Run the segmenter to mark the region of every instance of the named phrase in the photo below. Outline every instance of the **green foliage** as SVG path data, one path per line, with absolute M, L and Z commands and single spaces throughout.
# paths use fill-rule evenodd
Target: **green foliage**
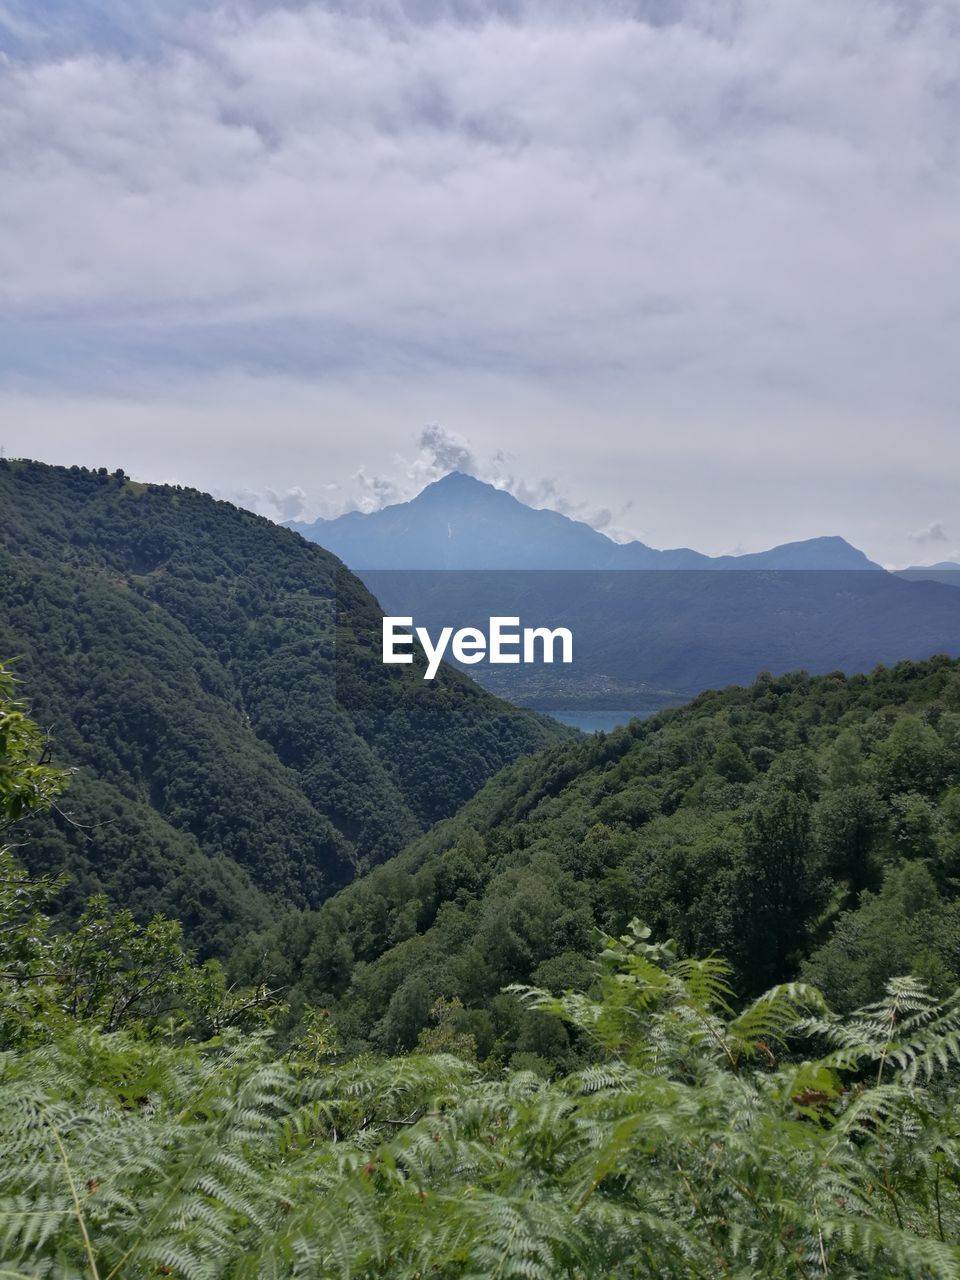
M 450 669 L 426 685 L 416 671 L 381 665 L 378 607 L 369 593 L 330 554 L 266 520 L 187 488 L 132 484 L 123 475 L 13 461 L 0 471 L 0 658 L 19 653 L 18 671 L 29 686 L 34 714 L 49 729 L 56 762 L 76 769 L 68 810 L 33 819 L 25 855 L 32 871 L 68 869 L 72 876 L 60 904 L 76 916 L 89 896 L 101 892 L 145 921 L 158 911 L 180 919 L 191 941 L 205 954 L 223 954 L 235 939 L 265 925 L 279 907 L 314 908 L 363 868 L 382 860 L 472 795 L 500 765 L 570 733 L 542 717 L 507 706 Z M 19 803 L 0 776 L 2 811 Z
M 960 1269 L 960 1110 L 954 1079 L 960 1053 L 960 994 L 941 1005 L 915 980 L 895 980 L 881 1000 L 843 1020 L 831 1014 L 815 987 L 776 987 L 733 1015 L 726 966 L 716 960 L 683 960 L 634 923 L 622 938 L 604 937 L 595 994 L 517 990 L 523 1004 L 561 1018 L 596 1047 L 592 1065 L 552 1081 L 531 1069 L 486 1075 L 449 1054 L 342 1063 L 308 1040 L 277 1058 L 264 1035 L 227 1033 L 203 1044 L 146 1041 L 129 1029 L 107 1033 L 81 1017 L 68 1018 L 53 1043 L 0 1056 L 0 1248 L 8 1275 L 108 1279 L 170 1274 L 186 1280 L 241 1280 L 245 1277 L 392 1278 L 582 1280 L 729 1276 L 744 1280 L 807 1280 L 816 1275 L 957 1280 Z
M 51 768 L 47 761 L 47 744 L 37 725 L 28 717 L 26 702 L 15 698 L 15 681 L 11 672 L 0 664 L 0 831 L 33 810 L 47 808 L 66 787 L 68 773 Z
M 184 949 L 180 924 L 160 917 L 140 927 L 127 911 L 112 912 L 105 899 L 93 899 L 73 929 L 57 929 L 44 909 L 58 884 L 52 880 L 31 880 L 6 850 L 0 852 L 0 989 L 4 994 L 0 1013 L 0 1050 L 50 1043 L 77 1019 L 108 1033 L 132 1026 L 166 1037 L 213 1036 L 233 1025 L 251 1026 L 271 1018 L 277 1009 L 273 992 L 228 988 L 222 966 L 214 959 L 198 966 L 192 953 Z
M 932 873 L 923 863 L 909 862 L 889 870 L 879 891 L 865 891 L 856 909 L 842 913 L 828 941 L 815 951 L 803 967 L 804 975 L 821 987 L 835 1006 L 848 1009 L 867 1002 L 892 976 L 906 971 L 921 975 L 941 994 L 953 988 L 960 951 L 960 901 L 946 901 L 940 896 Z
M 476 1062 L 477 1050 L 476 1037 L 469 1030 L 463 1016 L 463 1004 L 458 998 L 448 1001 L 441 997 L 434 1004 L 430 1011 L 432 1026 L 419 1032 L 417 1047 L 420 1052 L 430 1054 L 449 1054 L 468 1061 Z
M 751 766 L 738 743 L 731 737 L 720 742 L 712 761 L 712 768 L 723 778 L 731 782 L 748 782 L 754 774 Z
M 383 1278 L 602 1280 L 726 1275 L 744 1280 L 805 1280 L 814 1275 L 958 1280 L 960 1273 L 960 1109 L 960 990 L 941 1002 L 916 978 L 893 978 L 882 997 L 844 1019 L 833 1014 L 816 986 L 781 983 L 737 1011 L 725 961 L 688 958 L 634 919 L 620 937 L 604 933 L 589 990 L 518 986 L 490 1002 L 485 1026 L 457 999 L 434 1000 L 413 1057 L 345 1059 L 325 1010 L 303 1010 L 300 1034 L 280 1049 L 272 1040 L 269 993 L 229 990 L 215 961 L 201 966 L 181 947 L 179 926 L 158 918 L 145 927 L 95 900 L 73 929 L 58 929 L 42 909 L 56 884 L 29 880 L 3 851 L 0 867 L 0 1268 L 5 1276 L 94 1280 L 160 1275 L 189 1280 Z M 804 770 L 790 764 L 757 821 L 778 848 L 806 838 Z M 473 1066 L 479 1033 L 495 1036 L 519 1009 L 530 1019 L 508 1070 Z M 34 799 L 62 783 L 36 774 L 33 750 L 0 753 L 13 794 L 27 786 Z M 565 1030 L 584 1047 L 584 1066 L 556 1077 L 556 1033 Z M 474 831 L 461 840 L 453 883 L 469 884 L 483 849 Z M 516 946 L 533 934 L 507 919 Z M 568 960 L 542 969 L 558 978 L 570 971 Z M 591 845 L 603 848 L 609 836 L 594 824 Z M 28 721 L 18 741 L 37 744 Z
M 796 977 L 805 961 L 837 1007 L 848 1010 L 868 1001 L 898 972 L 917 971 L 941 993 L 960 983 L 960 948 L 955 917 L 960 878 L 960 752 L 957 747 L 960 663 L 939 657 L 854 677 L 762 676 L 752 687 L 704 694 L 687 707 L 518 762 L 498 775 L 450 821 L 442 824 L 298 923 L 290 946 L 286 921 L 236 950 L 230 970 L 242 982 L 281 979 L 292 984 L 291 1002 L 329 1006 L 347 1045 L 390 1052 L 414 1047 L 437 999 L 463 1001 L 481 1060 L 508 1063 L 516 1053 L 536 1053 L 564 1071 L 582 1061 L 583 1043 L 553 1020 L 550 1032 L 496 994 L 504 985 L 537 981 L 555 991 L 584 986 L 594 927 L 619 935 L 634 914 L 649 921 L 656 935 L 675 937 L 680 955 L 724 954 L 732 966 L 731 982 L 748 997 Z M 911 865 L 923 872 L 922 913 L 897 906 L 896 879 L 882 902 L 886 878 Z
M 73 930 L 56 928 L 48 913 L 50 902 L 63 886 L 63 876 L 31 878 L 15 860 L 11 848 L 0 849 L 0 1050 L 50 1042 L 79 1019 L 108 1033 L 130 1025 L 164 1031 L 164 1035 L 216 1034 L 226 1026 L 266 1016 L 272 1011 L 269 993 L 228 990 L 222 968 L 215 960 L 198 967 L 183 945 L 180 923 L 157 917 L 145 927 L 138 926 L 129 911 L 113 912 L 105 898 L 92 899 Z M 34 722 L 25 714 L 24 704 L 12 697 L 15 688 L 12 676 L 0 666 L 0 772 L 4 785 L 4 802 L 12 820 L 57 798 L 66 785 L 67 775 L 44 764 L 45 740 Z

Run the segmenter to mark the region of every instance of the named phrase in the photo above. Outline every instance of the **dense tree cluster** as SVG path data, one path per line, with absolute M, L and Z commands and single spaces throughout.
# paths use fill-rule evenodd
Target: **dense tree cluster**
M 380 663 L 380 614 L 374 599 L 330 554 L 268 521 L 190 489 L 136 484 L 119 473 L 4 461 L 0 475 L 0 659 L 14 657 L 58 762 L 78 769 L 67 808 L 38 823 L 27 853 L 33 869 L 68 868 L 73 874 L 64 904 L 78 911 L 89 894 L 102 891 L 144 919 L 159 910 L 180 918 L 190 938 L 208 953 L 222 953 L 237 935 L 264 926 L 280 905 L 315 907 L 333 890 L 392 853 L 439 818 L 451 814 L 502 765 L 567 733 L 551 721 L 511 708 L 452 671 L 426 684 L 414 668 L 386 668 Z
M 518 762 L 493 779 L 458 815 L 327 903 L 319 913 L 298 915 L 241 946 L 233 960 L 237 973 L 250 980 L 262 975 L 292 986 L 292 998 L 332 1005 L 343 1036 L 388 1051 L 414 1046 L 438 999 L 461 1001 L 456 1026 L 474 1037 L 481 1059 L 576 1066 L 577 1045 L 557 1022 L 523 1010 L 500 990 L 509 983 L 533 981 L 557 991 L 586 982 L 594 926 L 617 934 L 635 914 L 650 923 L 658 936 L 675 936 L 684 955 L 723 954 L 733 964 L 738 988 L 748 994 L 804 974 L 819 983 L 835 1006 L 850 1009 L 874 997 L 897 972 L 917 972 L 943 993 L 960 981 L 960 663 L 938 657 L 854 677 L 761 676 L 753 686 L 704 694 L 687 707 Z
M 192 1280 L 396 1278 L 536 1280 L 726 1277 L 960 1280 L 960 992 L 930 990 L 949 981 L 957 767 L 957 664 L 937 660 L 846 683 L 797 677 L 703 698 L 692 709 L 507 770 L 455 821 L 367 879 L 380 885 L 379 906 L 354 887 L 333 900 L 343 910 L 340 959 L 348 996 L 330 1013 L 303 1003 L 308 964 L 295 1011 L 276 1003 L 279 992 L 228 983 L 223 967 L 184 950 L 180 925 L 158 916 L 143 926 L 99 897 L 71 924 L 48 913 L 60 879 L 28 875 L 8 847 L 0 847 L 0 1260 L 9 1276 L 95 1280 L 160 1275 Z M 647 831 L 667 850 L 673 821 L 685 811 L 707 822 L 699 846 L 689 825 L 678 828 L 706 892 L 721 892 L 704 851 L 722 833 L 718 859 L 756 923 L 739 948 L 739 969 L 788 967 L 832 922 L 834 934 L 811 958 L 846 998 L 862 983 L 882 983 L 866 1005 L 839 1016 L 815 984 L 787 981 L 739 1003 L 725 960 L 693 958 L 631 919 L 619 933 L 591 930 L 581 897 L 613 875 L 603 846 Z M 49 762 L 46 740 L 0 667 L 0 830 L 5 836 L 60 797 L 70 777 Z M 536 985 L 517 983 L 482 1004 L 476 990 L 437 995 L 429 949 L 404 973 L 410 955 L 440 937 L 461 940 L 459 976 L 497 956 L 501 979 L 528 966 L 540 947 Z M 356 1054 L 358 986 L 384 966 L 406 1003 L 392 1004 L 371 1038 L 416 1041 L 413 1054 Z M 569 830 L 573 802 L 591 807 L 579 844 L 598 856 L 578 877 L 538 845 Z M 638 861 L 623 858 L 623 875 L 597 899 L 611 919 L 639 898 Z M 425 934 L 403 892 L 423 874 L 445 893 Z M 292 947 L 316 966 L 330 907 L 287 932 Z M 382 930 L 407 934 L 373 963 L 354 960 L 361 922 L 372 954 Z M 907 955 L 930 958 L 928 979 L 880 975 Z M 483 1038 L 496 1031 L 514 1056 L 506 1067 Z M 767 904 L 785 914 L 785 938 L 773 936 Z M 885 916 L 896 946 L 879 955 Z

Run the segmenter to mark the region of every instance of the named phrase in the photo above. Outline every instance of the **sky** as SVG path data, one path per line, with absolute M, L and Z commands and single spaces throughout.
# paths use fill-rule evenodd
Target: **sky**
M 123 468 L 138 478 L 195 485 L 278 518 L 306 518 L 403 500 L 454 465 L 625 538 L 720 553 L 839 533 L 891 566 L 960 558 L 960 5 L 932 0 L 343 0 L 339 3 L 192 3 L 188 0 L 0 0 L 0 444 L 8 456 Z

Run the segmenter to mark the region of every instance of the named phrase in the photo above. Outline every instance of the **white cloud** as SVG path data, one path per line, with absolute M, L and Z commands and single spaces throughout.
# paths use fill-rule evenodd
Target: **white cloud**
M 944 318 L 957 301 L 957 277 L 942 267 L 960 248 L 955 130 L 957 41 L 946 5 L 899 5 L 856 0 L 845 7 L 791 0 L 776 6 L 748 0 L 734 7 L 674 3 L 673 21 L 657 26 L 632 16 L 645 6 L 518 4 L 510 18 L 482 6 L 425 6 L 434 20 L 414 22 L 399 4 L 201 11 L 163 42 L 129 57 L 87 48 L 69 58 L 8 66 L 0 106 L 6 157 L 0 219 L 6 228 L 0 270 L 7 313 L 133 327 L 145 344 L 172 342 L 185 325 L 202 356 L 205 330 L 301 322 L 348 362 L 406 358 L 646 368 L 654 376 L 688 370 L 708 378 L 793 378 L 815 386 L 891 374 L 881 363 L 894 342 L 906 344 L 900 377 L 930 339 L 916 321 Z
M 297 485 L 280 493 L 269 487 L 262 491 L 241 491 L 237 493 L 221 495 L 238 504 L 250 508 L 279 521 L 294 520 L 303 516 L 306 511 L 306 493 Z
M 444 435 L 404 457 L 415 423 L 462 423 L 475 468 L 519 494 L 657 541 L 755 545 L 770 522 L 779 541 L 804 531 L 876 529 L 876 494 L 896 475 L 904 484 L 881 514 L 906 529 L 925 520 L 942 475 L 960 467 L 955 419 L 960 275 L 959 31 L 954 0 L 736 0 L 551 0 L 358 0 L 355 4 L 71 5 L 69 21 L 44 20 L 42 7 L 0 0 L 0 258 L 0 377 L 20 415 L 6 432 L 8 448 L 52 450 L 43 396 L 87 424 L 86 395 L 147 406 L 113 437 L 114 456 L 149 457 L 132 424 L 175 419 L 188 397 L 202 441 L 177 473 L 248 469 L 228 482 L 283 511 L 289 482 L 259 444 L 273 429 L 269 398 L 236 412 L 251 384 L 300 382 L 297 399 L 331 415 L 290 436 L 324 456 L 307 482 L 292 451 L 285 462 L 309 506 L 380 503 L 434 477 L 450 444 Z M 62 461 L 85 461 L 101 435 L 91 427 Z M 907 539 L 889 534 L 888 558 L 899 558 Z M 216 409 L 202 387 L 230 388 Z M 171 444 L 157 433 L 157 474 Z
M 437 424 L 433 424 L 424 428 L 419 439 L 422 459 L 429 471 L 431 478 L 455 470 L 473 475 L 477 467 L 477 461 L 472 448 L 467 441 Z
M 354 495 L 339 503 L 329 501 L 318 508 L 318 513 L 328 517 L 349 510 L 373 511 L 383 506 L 410 500 L 425 487 L 453 470 L 458 470 L 509 492 L 527 505 L 554 510 L 603 530 L 610 536 L 626 540 L 635 535 L 621 525 L 628 517 L 633 502 L 624 502 L 616 514 L 607 507 L 592 505 L 589 501 L 570 498 L 566 485 L 552 475 L 531 479 L 518 460 L 501 450 L 487 456 L 463 436 L 438 424 L 431 424 L 420 431 L 417 451 L 410 457 L 398 452 L 392 456 L 390 475 L 371 474 L 363 466 L 352 476 Z
M 937 542 L 945 542 L 950 541 L 941 521 L 934 521 L 927 526 L 909 534 L 910 539 L 916 543 L 925 544 Z

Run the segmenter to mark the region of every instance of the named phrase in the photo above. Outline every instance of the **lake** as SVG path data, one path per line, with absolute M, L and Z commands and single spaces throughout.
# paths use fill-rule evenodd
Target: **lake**
M 612 710 L 604 709 L 598 710 L 578 709 L 576 710 L 544 710 L 544 713 L 563 723 L 577 728 L 586 733 L 591 733 L 601 731 L 608 732 L 634 718 L 646 718 L 655 713 L 653 709 L 639 710 Z

